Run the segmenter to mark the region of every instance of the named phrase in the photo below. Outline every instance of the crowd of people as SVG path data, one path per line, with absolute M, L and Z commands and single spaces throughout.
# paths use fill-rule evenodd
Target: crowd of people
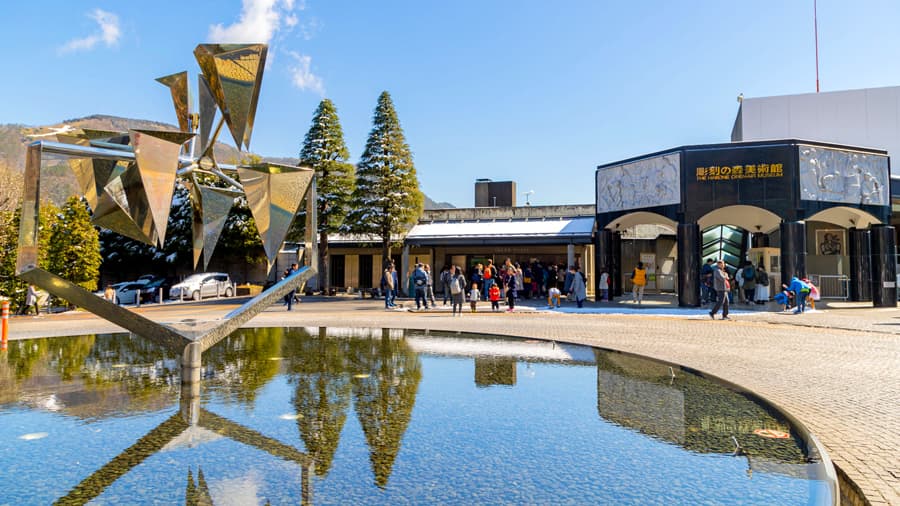
M 506 300 L 506 311 L 514 312 L 517 299 L 546 299 L 549 306 L 559 307 L 562 293 L 582 308 L 587 292 L 587 279 L 578 266 L 563 267 L 552 264 L 546 266 L 538 260 L 523 264 L 508 259 L 501 265 L 495 265 L 492 260 L 471 266 L 468 273 L 459 265 L 445 265 L 436 277 L 428 264 L 418 263 L 411 269 L 407 277 L 408 283 L 405 293 L 414 298 L 418 310 L 436 306 L 435 292 L 441 295 L 443 305 L 452 304 L 452 315 L 462 315 L 462 304 L 468 299 L 471 311 L 476 312 L 479 301 L 490 301 L 492 311 L 500 311 L 500 300 Z M 384 296 L 386 310 L 395 307 L 395 300 L 402 290 L 402 285 L 395 265 L 393 261 L 386 264 L 379 287 Z
M 728 319 L 729 305 L 735 302 L 746 304 L 767 304 L 770 299 L 770 277 L 762 264 L 754 266 L 752 262 L 746 261 L 738 269 L 729 269 L 723 260 L 714 261 L 710 257 L 702 267 L 700 272 L 701 282 L 701 303 L 712 305 L 709 316 L 713 318 L 721 310 L 723 319 Z M 785 311 L 794 307 L 794 313 L 803 313 L 808 305 L 813 308 L 819 297 L 818 288 L 807 278 L 799 278 L 795 276 L 789 285 L 782 284 L 782 291 L 774 296 L 774 300 L 783 306 Z

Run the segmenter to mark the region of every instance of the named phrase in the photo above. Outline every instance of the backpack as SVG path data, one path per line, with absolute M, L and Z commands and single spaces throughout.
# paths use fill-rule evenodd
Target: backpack
M 756 276 L 755 273 L 755 269 L 745 267 L 742 274 L 744 279 L 747 280 L 754 280 Z
M 451 294 L 459 294 L 463 291 L 460 285 L 460 279 L 458 278 L 454 278 L 450 280 L 450 288 Z
M 487 280 L 488 279 L 492 279 L 493 275 L 492 270 L 493 272 L 493 267 L 489 267 L 484 269 L 483 279 Z

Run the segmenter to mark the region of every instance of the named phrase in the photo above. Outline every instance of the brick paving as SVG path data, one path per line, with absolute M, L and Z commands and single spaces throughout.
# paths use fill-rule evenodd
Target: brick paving
M 770 311 L 739 312 L 743 307 L 735 307 L 732 321 L 710 320 L 703 310 L 680 310 L 671 306 L 671 298 L 652 298 L 635 314 L 578 314 L 522 310 L 512 314 L 483 311 L 454 318 L 441 306 L 429 312 L 385 311 L 381 301 L 345 299 L 317 300 L 309 298 L 289 313 L 280 306 L 271 306 L 248 324 L 254 326 L 392 327 L 489 333 L 566 341 L 631 352 L 691 367 L 720 377 L 754 391 L 796 416 L 821 440 L 835 464 L 860 488 L 871 505 L 900 505 L 900 309 L 878 309 L 851 303 L 822 304 L 817 312 L 796 316 Z M 18 317 L 11 321 L 11 338 L 115 331 L 116 327 L 86 313 L 69 313 L 38 318 Z M 158 321 L 176 321 L 182 318 L 217 318 L 233 307 L 232 303 L 215 302 L 144 307 L 138 311 Z M 606 304 L 614 311 L 635 311 L 630 303 Z M 663 307 L 669 314 L 653 314 Z

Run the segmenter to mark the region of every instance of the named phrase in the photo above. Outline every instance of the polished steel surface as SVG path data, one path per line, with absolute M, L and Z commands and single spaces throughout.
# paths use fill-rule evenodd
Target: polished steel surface
M 19 273 L 19 277 L 44 289 L 56 296 L 64 299 L 126 329 L 173 351 L 179 354 L 190 340 L 167 326 L 160 324 L 108 301 L 56 275 L 39 268 L 32 268 Z
M 131 130 L 130 133 L 143 189 L 152 218 L 160 246 L 164 244 L 167 225 L 174 189 L 179 156 L 183 144 L 195 135 L 188 132 L 140 130 Z M 132 203 L 132 216 L 139 225 L 142 223 L 134 213 L 134 207 Z
M 303 285 L 318 271 L 313 267 L 303 266 L 271 287 L 224 316 L 221 324 L 205 332 L 197 339 L 201 346 L 201 350 L 205 351 L 229 335 L 255 316 L 294 290 L 302 290 Z
M 221 320 L 204 322 L 184 321 L 161 325 L 102 299 L 57 276 L 38 268 L 38 218 L 40 210 L 40 175 L 43 160 L 61 160 L 69 163 L 93 211 L 92 223 L 153 246 L 163 245 L 177 177 L 183 177 L 189 189 L 193 213 L 192 248 L 195 268 L 202 252 L 207 267 L 236 196 L 246 196 L 259 230 L 270 266 L 315 176 L 311 169 L 267 163 L 238 167 L 217 164 L 212 151 L 221 128 L 226 123 L 239 149 L 249 146 L 267 50 L 264 44 L 198 45 L 194 53 L 204 74 L 200 76 L 200 121 L 192 114 L 187 72 L 182 72 L 157 79 L 170 88 L 181 131 L 162 131 L 135 129 L 125 132 L 85 129 L 58 136 L 59 142 L 39 141 L 27 146 L 25 185 L 16 270 L 19 277 L 129 330 L 179 352 L 197 357 L 204 351 L 272 303 L 309 280 L 316 272 L 315 264 L 303 268 L 257 296 Z M 194 171 L 215 176 L 232 188 L 201 187 L 194 178 Z M 199 156 L 194 158 L 194 149 L 185 152 L 182 148 L 199 126 L 201 147 Z M 316 225 L 314 212 L 307 242 L 314 250 Z M 222 116 L 214 131 L 210 134 L 217 108 Z M 242 181 L 233 179 L 237 173 Z
M 188 84 L 188 71 L 184 71 L 157 78 L 156 80 L 170 89 L 171 94 L 177 117 L 179 127 L 182 131 L 187 132 L 191 131 L 190 119 L 191 111 L 191 99 Z
M 192 214 L 192 267 L 196 270 L 200 258 L 203 250 L 204 238 L 202 218 L 202 197 L 198 189 L 198 185 L 194 179 L 194 174 L 192 173 L 189 179 L 184 181 L 184 184 L 189 191 Z
M 107 180 L 101 180 L 99 185 L 95 176 L 93 160 L 89 158 L 76 158 L 72 157 L 67 161 L 78 182 L 80 191 L 83 195 L 91 209 L 96 208 L 99 192 L 102 192 L 102 187 L 106 184 Z M 90 146 L 90 141 L 82 131 L 74 135 L 70 134 L 56 134 L 57 142 L 82 146 Z
M 225 119 L 236 145 L 249 148 L 252 131 L 267 52 L 267 46 L 263 44 L 201 44 L 196 47 L 194 54 L 208 82 L 211 93 Z
M 209 143 L 216 112 L 216 103 L 211 91 L 207 80 L 203 74 L 198 75 L 199 89 L 199 137 L 200 143 L 199 152 L 204 153 L 207 149 Z
M 207 268 L 221 233 L 225 226 L 228 215 L 234 203 L 234 193 L 209 186 L 199 186 L 202 205 L 201 215 L 203 235 L 202 244 L 204 245 L 203 249 L 204 271 Z
M 251 211 L 257 226 L 270 267 L 309 188 L 314 173 L 313 169 L 270 163 L 258 164 L 238 167 L 238 172 Z
M 92 223 L 120 234 L 152 246 L 156 245 L 155 236 L 155 230 L 152 226 L 142 227 L 133 218 L 127 190 L 123 179 L 126 169 L 121 164 L 117 164 L 108 184 L 104 187 L 92 216 Z M 140 199 L 140 189 L 131 188 L 135 205 L 141 206 Z M 145 212 L 134 213 L 144 218 L 144 224 L 149 213 Z M 133 182 L 135 178 L 131 176 L 127 180 Z
M 37 142 L 28 146 L 26 152 L 26 163 L 24 177 L 24 191 L 20 223 L 16 268 L 16 273 L 19 274 L 27 269 L 36 267 L 38 263 L 38 243 L 39 225 L 38 220 L 40 208 L 40 179 L 41 157 L 41 143 Z

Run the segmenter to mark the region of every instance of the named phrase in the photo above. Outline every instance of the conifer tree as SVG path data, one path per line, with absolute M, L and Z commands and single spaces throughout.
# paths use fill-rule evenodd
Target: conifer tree
M 92 224 L 86 203 L 77 197 L 70 197 L 61 210 L 59 220 L 52 226 L 47 253 L 50 271 L 90 291 L 96 290 L 101 260 L 98 233 Z
M 407 144 L 389 93 L 385 91 L 379 97 L 373 119 L 373 128 L 370 133 L 363 153 L 357 166 L 357 184 L 353 196 L 354 208 L 347 217 L 348 228 L 351 232 L 376 235 L 382 239 L 382 253 L 385 261 L 390 258 L 391 236 L 404 233 L 414 224 L 423 211 L 424 197 L 420 190 L 411 152 Z
M 349 152 L 344 141 L 342 129 L 336 108 L 330 99 L 323 99 L 315 111 L 310 128 L 305 137 L 300 153 L 300 163 L 315 169 L 317 176 L 317 210 L 319 242 L 319 269 L 321 284 L 327 294 L 330 287 L 328 252 L 328 234 L 340 231 L 348 212 L 355 183 L 355 175 L 354 166 L 347 162 Z M 297 223 L 305 223 L 305 211 L 298 216 Z

